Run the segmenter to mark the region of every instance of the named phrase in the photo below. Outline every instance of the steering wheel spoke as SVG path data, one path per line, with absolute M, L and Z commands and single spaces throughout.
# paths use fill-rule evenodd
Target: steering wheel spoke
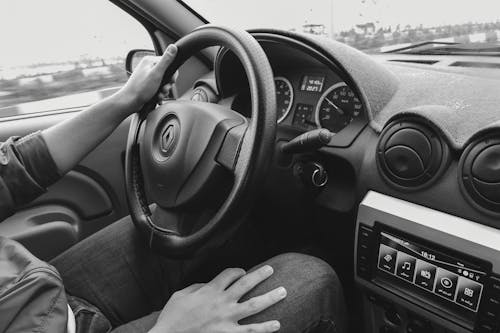
M 234 173 L 236 170 L 236 166 L 243 140 L 248 127 L 248 123 L 245 123 L 232 128 L 228 131 L 220 148 L 217 154 L 216 159 L 217 162 L 228 170 Z

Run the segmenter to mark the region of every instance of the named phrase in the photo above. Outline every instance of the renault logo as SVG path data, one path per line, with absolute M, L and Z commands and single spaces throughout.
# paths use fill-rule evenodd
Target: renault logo
M 174 125 L 176 124 L 169 124 L 162 134 L 161 139 L 160 147 L 163 153 L 167 155 L 170 155 L 173 151 L 174 150 L 177 137 L 177 126 Z

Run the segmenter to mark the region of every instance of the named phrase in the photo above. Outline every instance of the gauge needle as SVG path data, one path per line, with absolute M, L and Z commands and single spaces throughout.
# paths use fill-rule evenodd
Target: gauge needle
M 331 101 L 327 98 L 325 96 L 325 100 L 332 106 L 337 110 L 337 112 L 341 114 L 342 115 L 344 115 L 344 111 L 337 106 Z

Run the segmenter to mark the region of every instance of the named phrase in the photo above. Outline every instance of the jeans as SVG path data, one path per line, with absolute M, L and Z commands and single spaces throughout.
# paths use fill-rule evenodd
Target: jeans
M 78 333 L 125 332 L 147 332 L 155 323 L 160 311 L 174 292 L 194 282 L 206 282 L 228 265 L 216 257 L 193 260 L 171 260 L 158 255 L 149 250 L 131 222 L 130 217 L 125 217 L 77 244 L 50 262 L 61 274 L 68 294 L 69 304 L 75 314 Z M 247 294 L 244 299 L 259 295 L 283 285 L 289 294 L 284 300 L 257 314 L 240 321 L 241 324 L 277 320 L 281 322 L 280 332 L 346 332 L 346 316 L 342 289 L 336 274 L 328 264 L 314 257 L 293 253 L 287 253 L 272 258 L 263 263 L 271 265 L 276 273 Z M 214 263 L 212 276 L 203 276 L 195 274 L 201 261 Z

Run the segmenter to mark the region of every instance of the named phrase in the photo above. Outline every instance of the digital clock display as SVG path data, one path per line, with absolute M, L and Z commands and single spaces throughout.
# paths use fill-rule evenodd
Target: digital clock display
M 302 80 L 300 88 L 301 91 L 320 93 L 322 92 L 324 84 L 325 78 L 324 76 L 312 75 L 305 75 Z

